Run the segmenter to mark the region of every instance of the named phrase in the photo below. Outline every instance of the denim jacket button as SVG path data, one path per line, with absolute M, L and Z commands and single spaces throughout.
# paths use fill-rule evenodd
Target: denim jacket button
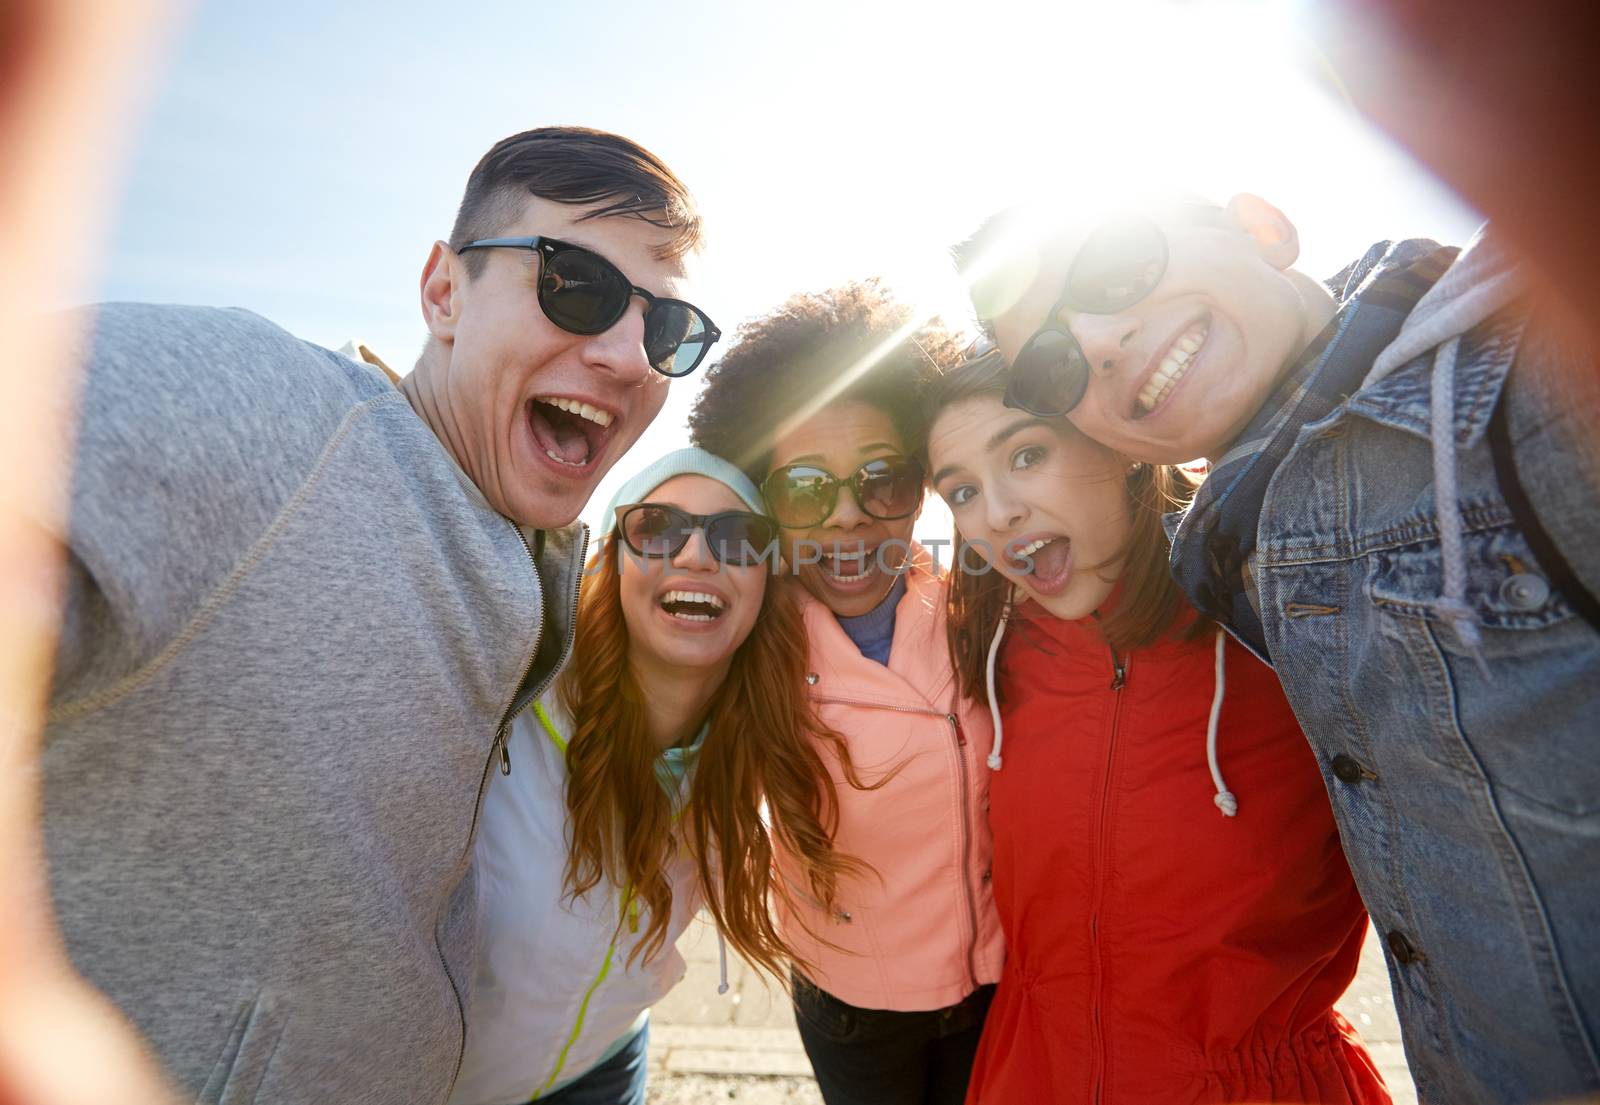
M 1391 930 L 1386 937 L 1387 945 L 1395 960 L 1403 966 L 1407 966 L 1422 959 L 1422 954 L 1418 952 L 1405 935 L 1398 930 Z
M 1341 782 L 1351 785 L 1356 785 L 1364 778 L 1376 778 L 1376 774 L 1363 767 L 1360 762 L 1349 756 L 1341 753 L 1335 756 L 1331 762 L 1332 771 Z
M 1544 606 L 1550 595 L 1550 585 L 1541 577 L 1527 573 L 1517 573 L 1504 580 L 1500 588 L 1500 597 L 1508 606 L 1521 611 L 1534 611 Z

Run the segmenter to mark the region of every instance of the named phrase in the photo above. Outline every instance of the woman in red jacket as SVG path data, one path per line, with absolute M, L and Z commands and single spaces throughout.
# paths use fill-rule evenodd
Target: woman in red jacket
M 1006 367 L 993 353 L 952 370 L 936 389 L 927 452 L 934 486 L 951 508 L 960 539 L 950 635 L 952 657 L 970 694 L 996 705 L 991 790 L 993 889 L 1009 951 L 975 1064 L 968 1101 L 986 1103 L 1389 1102 L 1388 1091 L 1352 1027 L 1332 1007 L 1356 973 L 1367 918 L 1340 848 L 1319 769 L 1270 670 L 1183 604 L 1169 577 L 1160 513 L 1179 504 L 1192 487 L 1178 468 L 1128 464 L 1057 419 L 1040 419 L 1002 405 Z

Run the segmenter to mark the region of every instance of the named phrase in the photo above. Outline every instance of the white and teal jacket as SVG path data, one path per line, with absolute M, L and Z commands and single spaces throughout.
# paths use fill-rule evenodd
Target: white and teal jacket
M 451 1098 L 452 1105 L 507 1105 L 549 1094 L 604 1061 L 643 1026 L 649 1008 L 682 979 L 687 968 L 675 945 L 701 904 L 702 894 L 690 855 L 682 850 L 667 870 L 673 887 L 673 912 L 664 946 L 651 958 L 627 959 L 648 926 L 643 905 L 632 901 L 627 889 L 601 883 L 576 900 L 567 897 L 563 881 L 568 852 L 566 744 L 574 725 L 559 701 L 559 684 L 515 720 L 508 744 L 512 772 L 495 778 L 486 797 L 476 846 L 480 915 L 476 973 L 468 1015 L 465 1058 Z M 689 747 L 669 749 L 657 762 L 661 782 L 681 800 L 687 795 L 689 772 L 704 736 L 703 730 Z

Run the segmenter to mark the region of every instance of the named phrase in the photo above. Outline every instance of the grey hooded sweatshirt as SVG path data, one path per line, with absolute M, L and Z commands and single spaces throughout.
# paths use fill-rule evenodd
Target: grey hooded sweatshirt
M 459 1067 L 477 918 L 471 844 L 486 785 L 499 764 L 509 720 L 552 679 L 568 648 L 586 532 L 523 533 L 491 508 L 380 370 L 301 341 L 253 314 L 229 310 L 112 304 L 95 317 L 72 486 L 69 589 L 44 751 L 46 843 L 55 905 L 74 963 L 138 1025 L 184 1093 L 204 1102 L 445 1102 Z

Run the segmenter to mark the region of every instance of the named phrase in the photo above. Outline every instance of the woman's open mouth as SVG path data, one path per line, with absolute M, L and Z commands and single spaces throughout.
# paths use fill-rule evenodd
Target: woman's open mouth
M 726 611 L 726 605 L 722 597 L 706 592 L 676 589 L 663 593 L 657 600 L 658 606 L 671 617 L 687 622 L 708 623 L 718 620 Z
M 1193 324 L 1172 343 L 1158 366 L 1137 394 L 1134 417 L 1139 418 L 1153 413 L 1172 393 L 1193 364 L 1210 331 L 1211 321 L 1209 316 Z
M 1072 575 L 1071 540 L 1067 537 L 1038 537 L 1010 549 L 1007 554 L 1007 562 L 1012 571 L 1024 577 L 1027 586 L 1036 593 L 1046 596 L 1056 594 L 1065 588 Z
M 578 400 L 564 397 L 546 396 L 530 400 L 526 405 L 526 417 L 537 448 L 554 465 L 577 474 L 587 469 L 601 457 L 615 429 L 615 419 L 612 413 Z
M 862 549 L 848 552 L 837 550 L 832 554 L 823 554 L 818 563 L 818 568 L 831 585 L 839 589 L 852 590 L 870 586 L 880 573 L 880 567 L 877 561 L 876 549 Z

